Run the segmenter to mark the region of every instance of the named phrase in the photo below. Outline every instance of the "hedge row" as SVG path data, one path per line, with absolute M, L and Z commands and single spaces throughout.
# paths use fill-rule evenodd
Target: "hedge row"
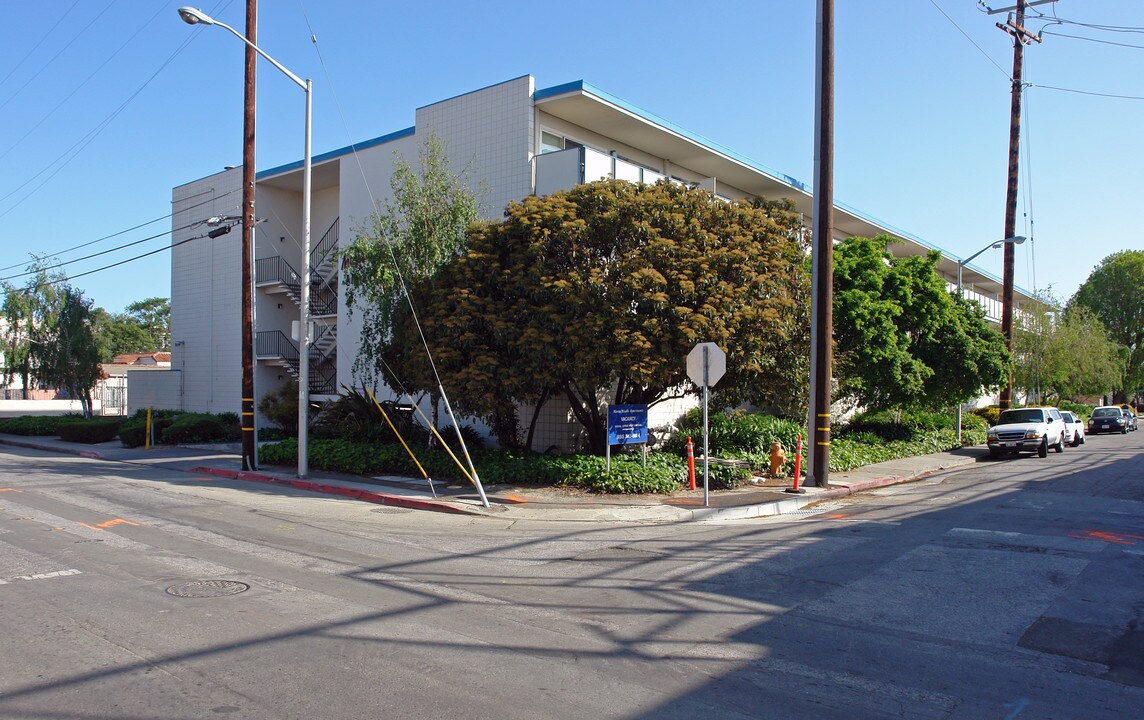
M 60 426 L 82 420 L 82 415 L 72 413 L 58 416 L 24 416 L 0 419 L 0 433 L 28 436 L 58 436 Z
M 167 410 L 152 411 L 153 436 L 157 444 L 180 444 L 239 441 L 241 437 L 238 416 L 234 413 L 191 413 Z M 118 434 L 124 447 L 132 448 L 145 445 L 146 433 L 147 410 L 140 410 L 122 423 Z

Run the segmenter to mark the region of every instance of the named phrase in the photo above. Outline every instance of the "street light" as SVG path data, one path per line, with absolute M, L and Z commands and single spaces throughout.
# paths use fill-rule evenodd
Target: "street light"
M 1023 236 L 1012 236 L 998 242 L 991 243 L 979 251 L 968 257 L 958 261 L 957 284 L 957 292 L 959 298 L 963 298 L 962 285 L 962 271 L 964 266 L 974 259 L 988 250 L 1000 248 L 1007 244 L 1012 245 L 1018 245 L 1022 243 L 1027 239 Z M 962 405 L 959 401 L 957 413 L 957 440 L 960 447 L 962 437 Z
M 309 360 L 310 339 L 309 318 L 310 289 L 311 195 L 312 165 L 311 140 L 312 112 L 312 83 L 310 79 L 302 80 L 229 25 L 214 19 L 200 10 L 189 7 L 182 7 L 177 10 L 181 18 L 188 24 L 218 25 L 228 31 L 282 72 L 305 92 L 305 129 L 303 183 L 302 234 L 302 257 L 303 269 L 300 296 L 301 309 L 300 314 L 301 323 L 299 345 L 299 424 L 297 473 L 300 478 L 308 474 L 308 450 Z

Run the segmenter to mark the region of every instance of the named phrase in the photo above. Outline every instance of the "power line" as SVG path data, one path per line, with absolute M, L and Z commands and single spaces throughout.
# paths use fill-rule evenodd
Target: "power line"
M 175 213 L 170 213 L 160 217 L 88 242 L 58 251 L 46 253 L 51 256 L 58 256 L 114 238 L 171 217 Z M 237 192 L 233 190 L 181 209 L 181 213 L 216 201 Z M 23 266 L 22 262 L 0 268 L 0 272 Z
M 53 108 L 44 115 L 22 136 L 18 139 L 6 150 L 0 154 L 0 159 L 5 157 L 53 115 L 77 93 L 84 87 L 109 63 L 123 50 L 131 44 L 139 34 L 151 24 L 162 13 L 167 11 L 167 7 L 161 7 L 155 14 L 142 25 L 122 44 L 97 67 L 68 94 L 61 99 Z
M 45 269 L 52 269 L 61 267 L 104 255 L 160 238 L 177 231 L 185 230 L 200 224 L 200 222 L 195 222 L 187 225 L 134 241 L 102 251 L 64 262 L 60 262 L 50 265 Z M 11 276 L 0 278 L 0 282 L 16 279 L 30 275 L 36 274 L 39 270 L 33 270 Z
M 4 102 L 0 103 L 0 109 L 3 109 L 25 89 L 73 44 L 86 32 L 93 27 L 94 22 L 86 22 L 82 27 L 71 39 L 67 41 L 61 49 L 46 62 L 40 65 L 39 69 L 22 85 L 12 93 L 8 97 Z M 106 12 L 106 7 L 100 7 L 97 12 L 97 17 Z M 111 0 L 111 5 L 117 0 Z
M 137 96 L 152 83 L 155 79 L 195 38 L 198 34 L 191 34 L 175 49 L 149 78 L 109 115 L 92 130 L 37 173 L 4 196 L 0 197 L 0 203 L 14 195 L 53 167 L 58 164 L 57 168 L 40 183 L 7 209 L 0 213 L 0 218 L 4 217 L 30 197 L 61 171 L 131 104 Z M 230 0 L 219 3 L 216 7 L 229 5 Z
M 1127 43 L 1120 43 L 1083 36 L 1054 32 L 1042 28 L 1039 35 L 1048 35 L 1073 39 L 1083 40 L 1091 42 L 1113 46 L 1124 47 L 1138 49 L 1144 49 L 1144 45 L 1139 45 Z
M 982 55 L 1001 72 L 1009 79 L 1010 73 L 999 64 L 963 29 L 933 0 L 929 2 L 972 44 L 973 44 Z
M 65 12 L 44 34 L 36 43 L 12 69 L 0 81 L 0 86 L 7 82 L 11 77 L 39 48 L 47 39 L 53 35 L 55 31 L 82 0 L 76 0 Z
M 1138 96 L 1104 93 L 1043 85 L 1029 83 L 1027 87 L 1052 90 L 1091 96 L 1104 97 L 1117 99 L 1144 100 L 1144 96 Z
M 108 265 L 78 274 L 69 277 L 65 277 L 41 283 L 35 286 L 34 291 L 44 287 L 69 282 L 75 279 L 120 266 L 132 262 L 178 247 L 191 241 L 208 237 L 207 233 L 182 240 L 152 251 L 145 253 Z

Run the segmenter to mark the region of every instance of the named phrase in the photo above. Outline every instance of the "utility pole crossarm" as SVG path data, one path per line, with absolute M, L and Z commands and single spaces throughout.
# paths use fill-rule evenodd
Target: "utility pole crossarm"
M 1040 35 L 1035 35 L 1022 26 L 1017 24 L 1011 20 L 1004 23 L 996 23 L 997 27 L 1013 37 L 1015 41 L 1019 41 L 1027 45 L 1033 42 L 1041 43 L 1042 39 Z

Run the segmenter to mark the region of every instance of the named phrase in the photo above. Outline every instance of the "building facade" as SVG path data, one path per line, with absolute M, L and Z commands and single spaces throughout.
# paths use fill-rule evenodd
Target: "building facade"
M 368 228 L 377 203 L 388 198 L 395 156 L 415 164 L 419 147 L 431 132 L 443 141 L 457 170 L 467 166 L 469 182 L 488 191 L 483 202 L 488 219 L 499 218 L 507 204 L 532 194 L 543 195 L 606 177 L 647 183 L 665 179 L 708 190 L 723 198 L 789 198 L 810 224 L 813 200 L 808 186 L 706 140 L 581 81 L 537 90 L 532 76 L 524 76 L 416 109 L 414 126 L 314 157 L 310 258 L 301 257 L 302 161 L 257 173 L 255 252 L 256 395 L 261 396 L 298 374 L 299 289 L 305 275 L 310 283 L 312 332 L 310 391 L 316 399 L 335 396 L 340 386 L 355 384 L 352 369 L 359 345 L 359 315 L 347 312 L 335 251 Z M 173 188 L 171 325 L 173 358 L 171 372 L 131 375 L 130 410 L 151 406 L 210 412 L 238 411 L 241 377 L 239 232 L 204 238 L 207 229 L 240 214 L 241 168 L 231 169 Z M 835 238 L 888 234 L 902 241 L 890 249 L 897 255 L 921 254 L 936 249 L 921 240 L 843 206 L 835 206 Z M 577 427 L 567 408 L 555 403 L 542 416 L 534 449 L 574 447 Z M 1000 280 L 967 265 L 963 274 L 967 297 L 980 300 L 991 318 L 1000 319 Z M 944 253 L 938 269 L 951 285 L 956 282 L 958 260 Z M 657 407 L 652 426 L 672 421 L 682 407 Z

